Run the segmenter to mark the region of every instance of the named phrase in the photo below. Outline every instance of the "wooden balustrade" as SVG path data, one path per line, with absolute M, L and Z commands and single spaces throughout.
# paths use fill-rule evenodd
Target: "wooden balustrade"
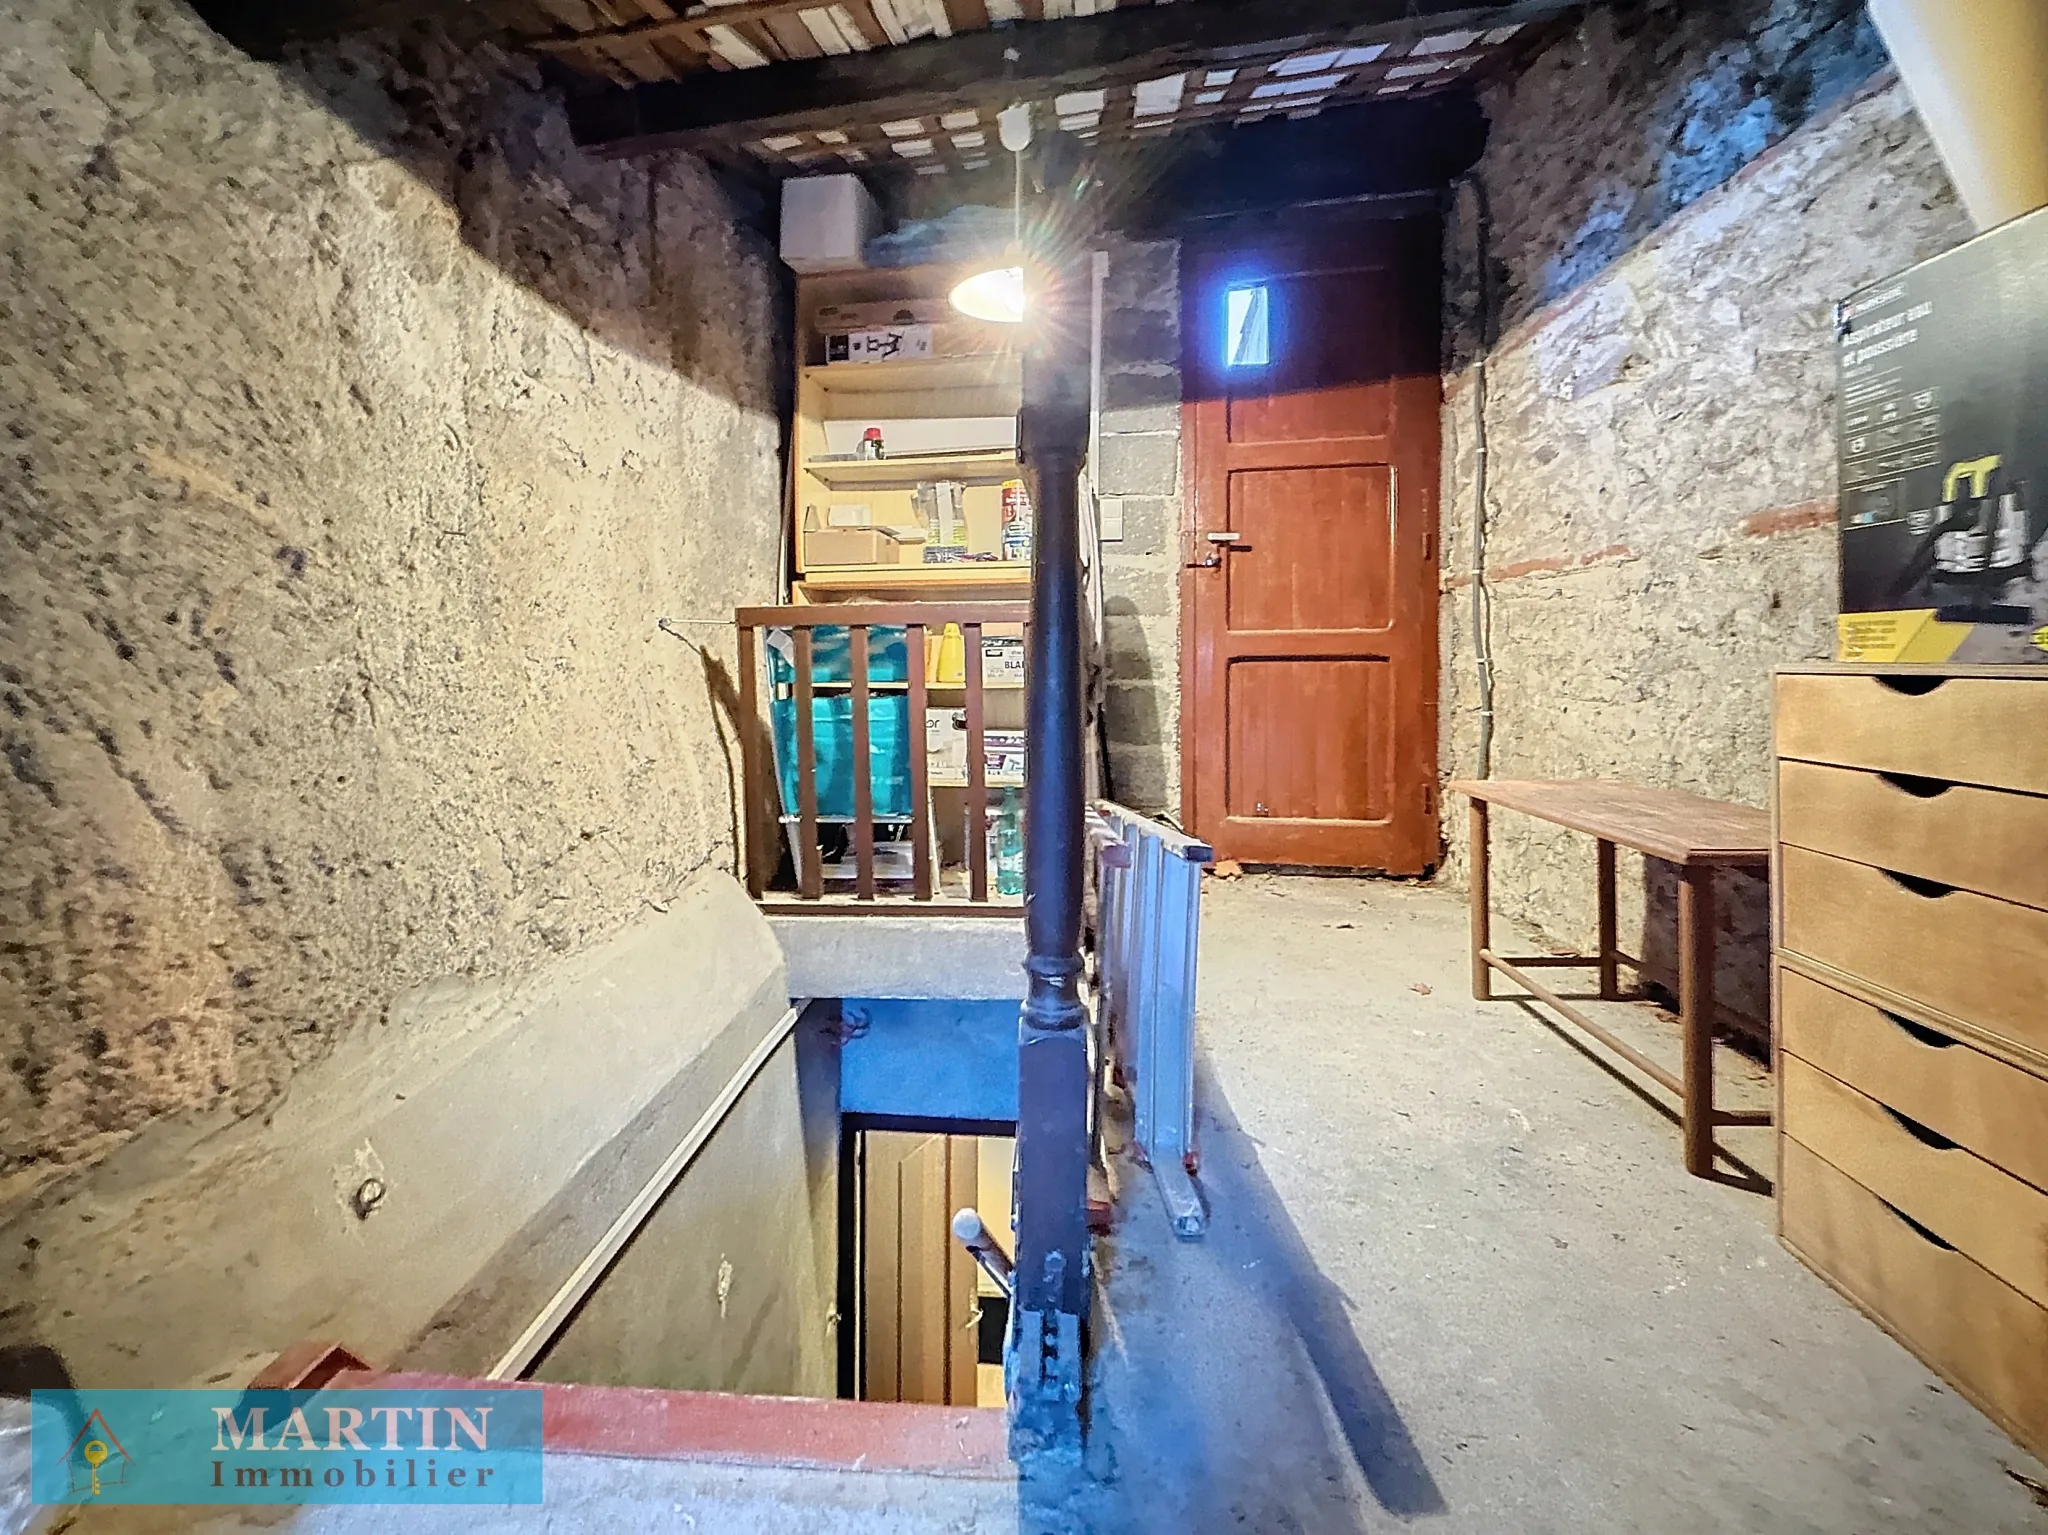
M 941 852 L 935 844 L 934 786 L 928 766 L 926 715 L 932 691 L 964 693 L 966 763 L 963 787 L 967 896 L 976 906 L 990 904 L 987 680 L 983 669 L 984 637 L 995 626 L 1027 626 L 1028 602 L 911 602 L 746 607 L 738 610 L 740 729 L 749 893 L 764 900 L 785 827 L 793 828 L 796 896 L 816 902 L 826 895 L 820 827 L 842 817 L 821 814 L 816 705 L 821 693 L 843 689 L 849 694 L 852 794 L 849 824 L 854 863 L 853 896 L 859 902 L 877 902 L 883 880 L 878 876 L 877 827 L 908 823 L 911 856 L 909 894 L 917 902 L 933 902 L 940 896 Z M 877 691 L 905 692 L 909 814 L 877 818 L 871 706 Z M 947 625 L 958 625 L 963 639 L 963 675 L 959 684 L 927 680 L 927 655 Z M 793 724 L 788 745 L 794 757 L 794 807 L 784 802 L 784 766 L 775 760 L 775 736 L 762 722 L 786 701 Z M 903 679 L 873 677 L 875 630 L 903 629 L 906 655 Z M 818 677 L 817 630 L 846 630 L 848 662 L 844 679 Z M 778 630 L 789 633 L 788 683 L 777 681 L 765 638 Z

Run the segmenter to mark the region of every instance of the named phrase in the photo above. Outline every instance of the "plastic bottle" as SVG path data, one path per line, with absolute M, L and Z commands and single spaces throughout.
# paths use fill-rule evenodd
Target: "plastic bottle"
M 865 430 L 859 449 L 858 458 L 865 460 L 882 460 L 885 456 L 882 433 L 879 427 L 871 426 Z
M 1003 806 L 995 828 L 996 852 L 996 892 L 1005 896 L 1022 896 L 1025 886 L 1025 861 L 1021 806 L 1017 789 L 1008 787 L 1004 792 Z

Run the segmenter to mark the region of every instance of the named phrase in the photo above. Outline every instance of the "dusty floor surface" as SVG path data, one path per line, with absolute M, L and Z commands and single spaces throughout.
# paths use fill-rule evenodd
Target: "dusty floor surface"
M 1202 1243 L 1176 1243 L 1149 1181 L 1126 1184 L 1119 1233 L 1106 1247 L 1095 1460 L 1112 1478 L 1098 1528 L 1146 1532 L 1254 1531 L 1613 1532 L 1969 1532 L 2048 1531 L 2048 1513 L 2012 1473 L 2048 1482 L 2048 1474 L 1777 1245 L 1770 1199 L 1738 1184 L 1701 1182 L 1682 1172 L 1676 1124 L 1517 1003 L 1470 1000 L 1464 906 L 1448 894 L 1388 883 L 1257 877 L 1209 887 L 1202 913 L 1200 1136 L 1212 1227 Z M 1658 1058 L 1676 1063 L 1676 1030 L 1645 1007 L 1599 1004 Z M 1725 1103 L 1766 1102 L 1764 1074 L 1732 1054 L 1719 1063 Z M 1773 1168 L 1768 1131 L 1723 1130 L 1721 1145 L 1767 1176 Z

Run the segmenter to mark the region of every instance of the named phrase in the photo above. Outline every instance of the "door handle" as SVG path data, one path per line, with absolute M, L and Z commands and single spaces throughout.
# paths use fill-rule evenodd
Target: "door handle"
M 1206 532 L 1190 551 L 1190 557 L 1184 562 L 1187 569 L 1212 569 L 1222 566 L 1224 553 L 1239 542 L 1238 535 L 1233 531 Z M 1192 557 L 1202 550 L 1203 542 L 1208 546 L 1206 554 L 1198 558 Z

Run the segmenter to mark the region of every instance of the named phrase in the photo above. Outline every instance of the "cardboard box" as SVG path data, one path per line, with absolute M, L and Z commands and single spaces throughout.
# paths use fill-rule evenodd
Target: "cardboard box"
M 851 363 L 857 364 L 910 359 L 927 359 L 933 356 L 934 327 L 930 325 L 900 325 L 828 335 L 826 339 L 826 360 L 828 364 Z
M 932 780 L 964 780 L 966 773 L 966 725 L 964 708 L 927 708 L 926 716 L 927 773 Z
M 881 361 L 907 357 L 927 358 L 975 356 L 1006 350 L 1007 340 L 976 321 L 906 322 L 830 331 L 825 334 L 825 361 L 829 364 Z
M 1022 783 L 1025 770 L 1025 732 L 1021 730 L 1002 730 L 984 729 L 984 745 L 988 779 L 991 784 Z
M 956 318 L 958 314 L 945 298 L 914 298 L 820 306 L 814 313 L 814 325 L 821 333 L 846 332 L 902 325 L 933 325 Z
M 933 781 L 963 782 L 967 775 L 967 733 L 965 708 L 927 708 L 927 772 Z M 1026 733 L 1022 730 L 983 729 L 985 776 L 991 786 L 1019 785 L 1023 782 Z
M 803 534 L 804 568 L 899 564 L 899 548 L 922 541 L 887 528 L 855 528 L 808 529 Z
M 790 178 L 781 184 L 780 255 L 785 264 L 801 274 L 864 267 L 864 246 L 880 230 L 880 210 L 862 182 L 853 174 Z
M 1848 298 L 1838 308 L 1841 611 L 1837 653 L 1842 660 L 1878 662 L 2048 662 L 2048 210 L 2024 217 Z
M 984 682 L 1022 686 L 1025 676 L 1025 655 L 1024 642 L 1021 637 L 984 637 L 982 648 Z

